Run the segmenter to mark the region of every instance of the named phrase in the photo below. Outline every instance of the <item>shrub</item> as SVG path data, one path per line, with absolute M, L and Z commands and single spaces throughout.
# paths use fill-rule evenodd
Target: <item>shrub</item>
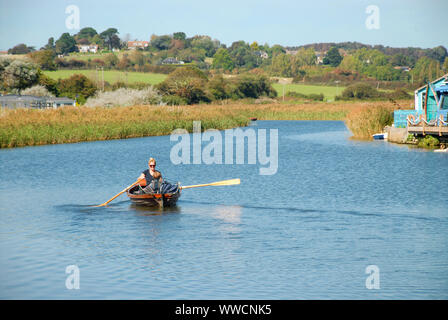
M 351 85 L 344 89 L 344 90 L 341 95 L 342 96 L 337 97 L 337 100 L 342 100 L 359 99 L 363 100 L 364 99 L 368 99 L 377 98 L 381 97 L 381 96 L 380 92 L 368 84 L 360 83 L 358 84 Z
M 45 86 L 39 85 L 35 85 L 33 86 L 25 89 L 21 91 L 21 94 L 24 95 L 31 95 L 35 96 L 46 97 L 52 96 L 54 95 L 50 93 Z
M 202 102 L 210 102 L 211 100 L 206 91 L 206 86 L 208 81 L 207 77 L 203 72 L 196 68 L 188 66 L 189 67 L 182 67 L 169 74 L 167 78 L 163 82 L 158 85 L 158 89 L 165 95 L 174 95 L 182 98 L 186 100 L 188 104 L 192 104 Z
M 231 97 L 231 89 L 229 85 L 229 82 L 225 80 L 222 76 L 223 75 L 216 75 L 209 81 L 208 86 L 208 90 L 215 100 L 222 100 L 227 99 Z
M 266 96 L 272 98 L 277 97 L 277 92 L 271 85 L 267 77 L 263 76 L 256 75 L 250 74 L 245 74 L 238 77 L 234 80 L 235 88 L 234 92 L 232 92 L 232 96 L 236 96 L 240 98 L 257 98 L 261 96 Z
M 76 98 L 79 103 L 83 104 L 86 100 L 88 98 L 94 95 L 97 90 L 97 88 L 95 84 L 85 76 L 81 74 L 73 74 L 70 78 L 64 79 L 59 79 L 58 84 L 58 89 L 61 96 L 66 96 L 70 98 L 75 99 Z
M 316 101 L 322 101 L 324 100 L 324 96 L 322 93 L 318 94 L 310 94 L 308 95 L 296 92 L 288 91 L 285 96 L 288 97 L 299 98 L 311 100 Z
M 5 60 L 7 59 L 1 61 L 0 66 L 0 89 L 7 91 L 19 91 L 35 84 L 38 82 L 40 73 L 36 65 L 25 61 L 17 60 Z
M 174 95 L 166 95 L 168 96 L 163 96 L 162 101 L 168 105 L 184 105 L 188 104 L 187 100 L 181 97 Z
M 436 148 L 440 143 L 438 139 L 433 136 L 429 135 L 426 135 L 426 136 L 418 141 L 418 146 L 424 148 Z
M 386 96 L 391 99 L 395 99 L 399 100 L 402 99 L 402 100 L 406 99 L 410 99 L 411 97 L 404 89 L 398 88 L 393 91 L 394 92 L 388 93 L 387 92 Z
M 124 88 L 120 88 L 114 91 L 98 92 L 94 97 L 90 97 L 86 102 L 86 106 L 103 106 L 107 107 L 122 106 L 145 105 L 156 105 L 162 103 L 162 96 L 152 86 L 141 90 L 136 89 Z

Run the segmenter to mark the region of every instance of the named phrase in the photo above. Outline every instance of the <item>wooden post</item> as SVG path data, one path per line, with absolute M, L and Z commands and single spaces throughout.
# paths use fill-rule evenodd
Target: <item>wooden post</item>
M 424 119 L 426 122 L 427 118 L 427 105 L 429 89 L 429 82 L 426 87 L 425 98 L 423 114 L 424 114 Z

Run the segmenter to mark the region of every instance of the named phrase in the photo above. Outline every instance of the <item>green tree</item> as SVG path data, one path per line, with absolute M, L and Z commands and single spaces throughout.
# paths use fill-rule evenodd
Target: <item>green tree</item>
M 417 60 L 415 67 L 410 71 L 415 81 L 422 83 L 426 83 L 430 81 L 434 80 L 440 76 L 442 72 L 439 61 L 424 56 Z
M 24 44 L 19 44 L 8 50 L 8 54 L 26 54 L 30 52 L 34 51 L 34 47 L 29 47 Z
M 253 51 L 259 51 L 260 49 L 260 48 L 257 42 L 255 40 L 250 46 Z
M 194 62 L 192 61 L 202 62 L 204 61 L 206 57 L 206 53 L 204 49 L 196 48 L 189 48 L 178 51 L 177 57 L 181 60 L 185 62 Z
M 212 68 L 217 69 L 221 69 L 225 70 L 232 71 L 234 67 L 234 63 L 227 49 L 221 48 L 217 50 L 217 51 L 213 57 L 213 61 Z
M 76 42 L 74 38 L 68 33 L 63 33 L 59 39 L 55 42 L 55 50 L 57 54 L 68 54 L 68 53 L 77 51 Z
M 29 53 L 29 56 L 33 62 L 39 65 L 42 70 L 51 70 L 53 71 L 57 69 L 57 67 L 54 61 L 55 56 L 55 52 L 53 50 L 47 49 L 49 50 L 42 50 Z
M 439 63 L 443 63 L 445 59 L 448 55 L 448 53 L 446 48 L 442 46 L 440 46 L 430 49 L 427 55 L 430 58 L 439 61 Z
M 186 38 L 186 34 L 183 32 L 177 32 L 173 33 L 173 39 L 178 40 L 185 40 Z
M 311 47 L 307 49 L 301 47 L 293 57 L 293 64 L 297 67 L 308 66 L 312 66 L 316 64 L 316 56 L 314 48 Z
M 75 99 L 76 98 L 79 103 L 83 104 L 87 98 L 94 95 L 97 90 L 97 88 L 94 83 L 85 76 L 81 74 L 73 74 L 70 78 L 64 79 L 59 79 L 58 84 L 58 90 L 61 96 L 66 96 L 70 98 Z
M 272 63 L 270 67 L 270 71 L 272 75 L 286 77 L 292 77 L 293 73 L 291 61 L 291 56 L 284 53 L 282 53 L 275 55 L 272 59 Z
M 58 83 L 57 81 L 47 76 L 43 73 L 40 73 L 38 81 L 38 84 L 45 87 L 45 88 L 55 96 L 59 96 Z
M 55 45 L 53 36 L 52 38 L 51 36 L 48 40 L 47 44 L 42 48 L 45 50 L 50 50 L 54 51 L 55 49 Z
M 444 61 L 443 66 L 442 68 L 444 73 L 448 73 L 448 57 L 446 57 Z
M 204 49 L 207 57 L 212 57 L 216 51 L 220 44 L 213 41 L 212 41 L 210 37 L 206 36 L 196 36 L 192 38 L 190 42 L 190 46 L 193 48 Z
M 252 69 L 258 66 L 260 62 L 255 54 L 251 49 L 249 45 L 243 41 L 237 41 L 233 43 L 229 49 L 229 53 L 231 57 L 235 64 L 235 67 L 242 68 Z
M 328 51 L 326 55 L 323 60 L 323 64 L 326 65 L 330 65 L 334 67 L 338 67 L 341 62 L 343 58 L 339 53 L 339 52 L 338 48 L 334 47 L 331 47 Z
M 100 37 L 104 40 L 105 45 L 107 45 L 110 51 L 113 48 L 119 48 L 120 46 L 120 40 L 117 34 L 119 33 L 117 29 L 115 28 L 108 28 L 108 29 L 100 33 Z
M 274 57 L 275 56 L 277 55 L 286 53 L 286 51 L 283 46 L 278 45 L 274 45 L 267 51 L 270 51 L 270 56 Z
M 343 70 L 354 71 L 358 71 L 358 60 L 352 55 L 348 55 L 344 57 L 340 65 L 339 64 L 339 68 Z
M 105 46 L 104 38 L 103 40 L 99 34 L 98 34 L 94 36 L 90 39 L 90 43 L 92 44 L 96 44 L 100 47 L 98 48 L 104 48 Z
M 86 28 L 82 28 L 77 34 L 76 37 L 78 40 L 81 39 L 85 39 L 89 40 L 99 33 L 93 28 L 91 27 L 84 27 Z
M 155 35 L 151 37 L 151 43 L 150 41 L 151 46 L 157 49 L 158 50 L 168 50 L 171 46 L 172 40 L 171 36 L 168 35 L 156 36 Z

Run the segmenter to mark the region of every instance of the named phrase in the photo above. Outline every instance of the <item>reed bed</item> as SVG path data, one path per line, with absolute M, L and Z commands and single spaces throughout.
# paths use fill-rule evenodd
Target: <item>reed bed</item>
M 223 107 L 213 112 L 206 112 L 206 108 L 181 107 L 133 106 L 131 107 L 119 107 L 111 108 L 97 107 L 93 108 L 87 107 L 68 107 L 44 110 L 22 109 L 4 111 L 0 118 L 0 147 L 5 148 L 48 144 L 71 143 L 84 141 L 105 140 L 170 134 L 174 129 L 183 128 L 191 132 L 194 120 L 200 120 L 203 129 L 215 128 L 219 130 L 248 125 L 250 120 L 240 115 L 229 112 Z
M 183 128 L 192 133 L 193 121 L 201 121 L 201 126 L 204 131 L 211 128 L 221 130 L 248 125 L 252 117 L 262 120 L 343 120 L 347 117 L 346 123 L 351 131 L 357 136 L 358 132 L 357 128 L 365 125 L 364 118 L 370 116 L 362 109 L 378 108 L 384 105 L 388 108 L 393 108 L 392 104 L 383 102 L 368 103 L 318 103 L 294 105 L 287 105 L 279 103 L 261 104 L 250 104 L 234 103 L 215 105 L 163 106 L 97 107 L 65 107 L 57 109 L 30 109 L 2 110 L 0 117 L 0 148 L 6 148 L 50 144 L 69 143 L 86 141 L 120 139 L 149 136 L 168 135 L 175 129 Z
M 344 123 L 353 134 L 353 139 L 371 140 L 374 134 L 383 132 L 384 127 L 392 124 L 394 119 L 393 114 L 394 106 L 386 103 L 374 104 L 354 108 L 347 116 Z

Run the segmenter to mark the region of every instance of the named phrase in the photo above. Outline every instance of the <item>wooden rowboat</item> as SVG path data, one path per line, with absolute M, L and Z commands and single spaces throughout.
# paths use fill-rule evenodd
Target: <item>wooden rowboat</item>
M 143 193 L 143 194 L 139 192 L 141 189 L 139 185 L 137 185 L 127 191 L 127 194 L 131 201 L 136 204 L 141 205 L 155 207 L 153 206 L 164 207 L 171 207 L 176 205 L 177 201 L 181 195 L 181 188 L 179 187 L 176 192 L 172 193 L 166 193 L 162 194 L 158 193 Z

